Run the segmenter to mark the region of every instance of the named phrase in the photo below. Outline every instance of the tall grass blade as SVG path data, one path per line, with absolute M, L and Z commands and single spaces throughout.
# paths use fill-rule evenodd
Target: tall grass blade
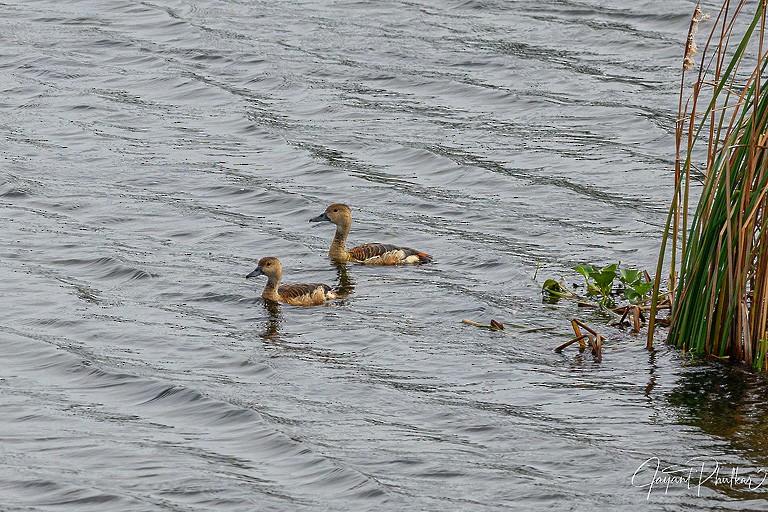
M 764 47 L 766 0 L 757 3 L 751 16 L 745 12 L 746 1 L 734 2 L 726 0 L 714 22 L 698 67 L 698 76 L 686 98 L 686 71 L 692 68 L 696 46 L 694 38 L 699 24 L 704 18 L 698 5 L 692 18 L 684 57 L 676 135 L 675 187 L 663 237 L 654 286 L 651 321 L 655 318 L 655 307 L 667 250 L 667 240 L 671 241 L 669 279 L 672 306 L 668 342 L 695 354 L 725 357 L 765 369 L 768 338 L 768 186 L 768 88 L 762 83 L 768 60 Z M 703 185 L 693 216 L 688 218 L 692 169 L 703 169 Z M 648 348 L 652 346 L 654 324 L 649 324 Z

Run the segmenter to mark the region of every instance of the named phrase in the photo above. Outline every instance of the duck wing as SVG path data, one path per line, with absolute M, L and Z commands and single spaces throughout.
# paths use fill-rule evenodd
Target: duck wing
M 283 285 L 278 288 L 278 295 L 283 302 L 296 305 L 314 305 L 319 304 L 326 300 L 331 299 L 336 297 L 336 293 L 330 286 L 320 283 L 315 283 L 305 284 L 289 284 Z
M 406 247 L 401 247 L 389 244 L 372 243 L 358 246 L 352 248 L 347 251 L 355 260 L 361 263 L 387 265 L 417 263 L 427 263 L 432 261 L 431 255 Z

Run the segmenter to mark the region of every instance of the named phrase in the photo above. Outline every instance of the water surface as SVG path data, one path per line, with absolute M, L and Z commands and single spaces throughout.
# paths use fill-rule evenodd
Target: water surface
M 653 456 L 672 466 L 700 456 L 757 476 L 765 461 L 765 383 L 731 368 L 691 364 L 676 350 L 645 351 L 643 338 L 611 329 L 602 364 L 574 349 L 555 354 L 574 315 L 598 326 L 606 320 L 566 304 L 542 304 L 538 285 L 547 277 L 572 277 L 571 264 L 615 262 L 652 269 L 672 181 L 673 129 L 681 54 L 693 3 L 673 2 L 421 0 L 397 2 L 201 0 L 26 2 L 0 3 L 0 232 L 0 275 L 4 297 L 0 311 L 0 488 L 4 510 L 618 510 L 721 510 L 765 507 L 761 493 L 724 485 L 650 490 L 631 475 Z M 352 205 L 355 220 L 350 242 L 395 242 L 430 252 L 436 263 L 419 268 L 335 268 L 325 258 L 333 226 L 307 223 L 336 200 Z M 261 283 L 243 278 L 267 254 L 281 258 L 289 281 L 344 282 L 353 292 L 348 298 L 317 308 L 267 307 L 259 297 Z M 464 317 L 487 323 L 491 318 L 524 326 L 505 335 L 463 325 Z

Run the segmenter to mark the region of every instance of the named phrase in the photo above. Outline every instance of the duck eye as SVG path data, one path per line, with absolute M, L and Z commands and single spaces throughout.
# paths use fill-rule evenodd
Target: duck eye
M 333 211 L 334 213 L 338 212 L 338 210 L 336 207 Z

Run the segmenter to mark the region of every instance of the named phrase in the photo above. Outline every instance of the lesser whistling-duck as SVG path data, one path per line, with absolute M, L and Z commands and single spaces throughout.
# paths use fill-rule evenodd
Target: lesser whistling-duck
M 328 254 L 331 259 L 338 262 L 354 262 L 372 265 L 390 265 L 427 263 L 432 261 L 432 256 L 410 248 L 376 243 L 366 244 L 346 249 L 346 242 L 352 221 L 351 210 L 347 205 L 339 203 L 329 205 L 324 213 L 311 219 L 310 222 L 328 221 L 336 225 L 336 231 Z
M 249 278 L 264 275 L 268 278 L 262 297 L 267 300 L 285 303 L 300 306 L 310 306 L 322 304 L 326 300 L 337 298 L 339 294 L 328 285 L 315 283 L 309 284 L 288 284 L 280 286 L 280 282 L 282 278 L 282 267 L 280 261 L 274 257 L 263 257 L 258 263 L 257 268 L 245 277 Z

